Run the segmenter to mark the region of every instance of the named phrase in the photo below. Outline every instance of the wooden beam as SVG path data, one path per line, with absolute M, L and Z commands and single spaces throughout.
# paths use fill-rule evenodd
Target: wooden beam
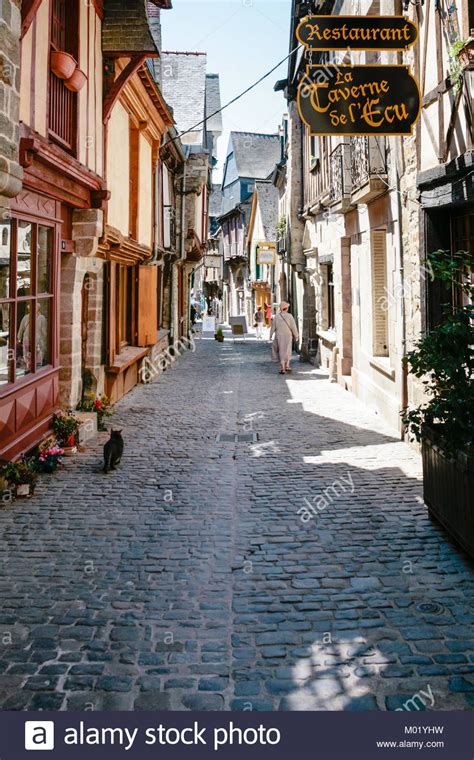
M 444 148 L 443 163 L 447 163 L 448 157 L 453 135 L 460 104 L 463 92 L 463 87 L 461 86 L 457 92 L 454 104 L 451 112 L 451 116 L 444 144 Z
M 436 46 L 437 68 L 437 73 L 438 83 L 442 83 L 444 79 L 443 62 L 443 48 L 442 25 L 441 12 L 435 10 L 435 28 Z M 444 111 L 443 94 L 438 94 L 438 158 L 440 162 L 443 162 L 445 151 L 444 118 Z
M 130 128 L 130 171 L 129 169 L 130 184 L 129 235 L 134 240 L 138 240 L 139 226 L 139 216 L 140 202 L 139 198 L 140 192 L 139 184 L 140 176 L 140 129 Z
M 423 52 L 422 73 L 421 86 L 420 90 L 422 98 L 424 97 L 425 93 L 426 74 L 427 64 L 427 53 L 429 36 L 430 14 L 430 5 L 428 4 L 426 9 L 425 30 L 423 45 Z M 420 11 L 418 7 L 418 14 Z
M 21 6 L 21 39 L 25 36 L 29 29 L 41 4 L 42 0 L 23 0 Z
M 139 53 L 133 55 L 127 65 L 114 82 L 104 100 L 103 117 L 103 123 L 106 124 L 110 117 L 113 108 L 124 88 L 130 79 L 138 70 L 143 64 L 149 56 L 143 53 Z
M 97 14 L 102 21 L 104 18 L 104 7 L 103 0 L 93 0 L 93 4 Z
M 430 91 L 423 96 L 422 103 L 423 108 L 427 107 L 437 100 L 441 94 L 442 95 L 452 89 L 454 87 L 449 76 L 446 79 Z

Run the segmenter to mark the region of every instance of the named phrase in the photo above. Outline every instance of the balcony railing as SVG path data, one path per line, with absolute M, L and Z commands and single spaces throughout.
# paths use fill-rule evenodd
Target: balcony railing
M 246 254 L 244 250 L 243 245 L 239 243 L 234 241 L 235 242 L 224 244 L 224 259 L 228 260 L 232 258 L 246 258 Z
M 75 151 L 76 124 L 77 100 L 77 94 L 66 87 L 63 80 L 59 79 L 52 71 L 50 74 L 49 126 L 49 133 L 52 138 L 68 151 Z
M 386 142 L 385 137 L 365 136 L 352 137 L 350 146 L 351 154 L 351 164 L 352 202 L 365 202 L 387 190 L 387 173 Z
M 283 255 L 289 253 L 291 246 L 291 238 L 288 229 L 285 234 L 277 240 L 276 248 L 278 255 Z
M 340 143 L 332 152 L 330 156 L 330 175 L 331 179 L 330 190 L 330 201 L 333 203 L 349 203 L 352 189 L 351 168 L 351 155 L 349 143 Z
M 357 136 L 352 138 L 351 143 L 351 175 L 354 188 L 359 187 L 369 181 L 373 177 L 387 174 L 385 137 L 365 136 Z

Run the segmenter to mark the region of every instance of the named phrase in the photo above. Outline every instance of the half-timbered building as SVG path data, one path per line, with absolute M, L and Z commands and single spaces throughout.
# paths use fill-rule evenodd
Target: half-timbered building
M 102 62 L 101 39 L 104 10 L 101 0 L 85 3 L 75 0 L 27 0 L 21 4 L 21 23 L 11 31 L 21 46 L 21 74 L 17 71 L 19 86 L 18 152 L 23 174 L 22 187 L 16 187 L 9 217 L 2 220 L 1 238 L 0 309 L 1 314 L 0 457 L 13 457 L 30 448 L 48 431 L 52 414 L 62 401 L 68 404 L 80 395 L 81 373 L 81 334 L 75 328 L 81 321 L 80 278 L 96 276 L 94 256 L 102 229 L 102 215 L 106 192 L 103 158 Z M 100 344 L 100 333 L 92 338 Z

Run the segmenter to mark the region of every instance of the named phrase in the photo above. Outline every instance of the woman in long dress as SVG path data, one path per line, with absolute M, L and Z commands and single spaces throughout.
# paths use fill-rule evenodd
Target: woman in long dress
M 298 342 L 298 330 L 293 316 L 288 312 L 289 304 L 283 301 L 280 305 L 280 309 L 273 319 L 270 334 L 270 339 L 273 338 L 272 351 L 272 360 L 280 362 L 280 374 L 284 374 L 292 371 L 290 365 L 292 351 L 293 339 Z

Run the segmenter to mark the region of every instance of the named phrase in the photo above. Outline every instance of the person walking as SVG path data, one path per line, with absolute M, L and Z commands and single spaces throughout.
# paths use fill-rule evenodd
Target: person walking
M 260 305 L 254 315 L 254 326 L 256 330 L 256 335 L 257 339 L 262 339 L 263 335 L 263 331 L 264 315 Z
M 272 316 L 272 309 L 271 304 L 267 304 L 266 301 L 264 307 L 265 320 L 266 326 L 269 327 L 271 326 Z
M 290 365 L 292 350 L 293 340 L 298 341 L 298 330 L 293 316 L 288 311 L 290 305 L 286 302 L 281 302 L 279 311 L 273 319 L 270 334 L 270 339 L 273 338 L 272 349 L 272 360 L 280 362 L 280 368 L 279 373 L 284 374 L 292 371 Z

